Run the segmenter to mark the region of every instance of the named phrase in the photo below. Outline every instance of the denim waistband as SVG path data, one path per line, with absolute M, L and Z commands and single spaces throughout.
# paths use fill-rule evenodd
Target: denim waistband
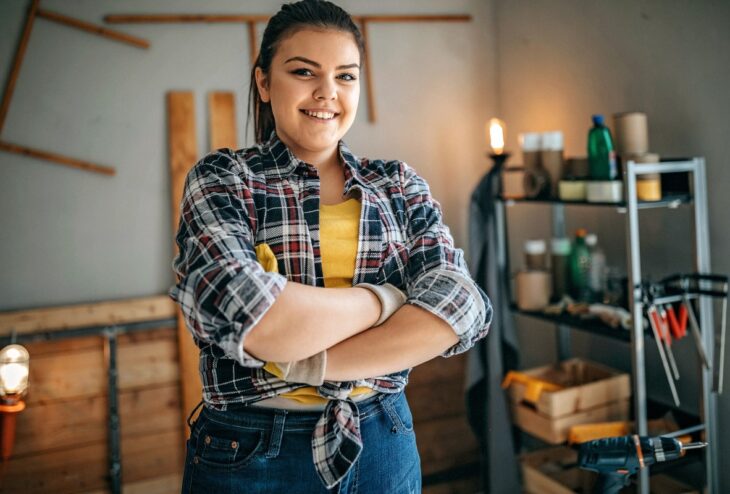
M 261 430 L 270 430 L 275 422 L 281 422 L 283 418 L 283 431 L 311 431 L 322 415 L 323 411 L 304 411 L 280 409 L 257 407 L 244 407 L 220 411 L 203 406 L 200 417 L 234 429 Z M 393 402 L 403 395 L 403 391 L 391 394 L 379 393 L 356 404 L 362 422 L 371 417 L 383 412 L 382 404 L 387 404 Z

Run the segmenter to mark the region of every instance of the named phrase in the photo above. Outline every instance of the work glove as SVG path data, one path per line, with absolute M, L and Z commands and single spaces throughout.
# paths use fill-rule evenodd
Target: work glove
M 326 350 L 324 350 L 308 358 L 299 361 L 291 362 L 275 363 L 283 374 L 281 379 L 287 382 L 304 383 L 314 386 L 319 386 L 323 384 L 327 360 Z
M 366 283 L 362 283 L 354 286 L 367 288 L 377 296 L 381 304 L 381 313 L 379 318 L 374 325 L 376 326 L 382 324 L 406 302 L 407 298 L 406 294 L 392 284 L 377 285 Z

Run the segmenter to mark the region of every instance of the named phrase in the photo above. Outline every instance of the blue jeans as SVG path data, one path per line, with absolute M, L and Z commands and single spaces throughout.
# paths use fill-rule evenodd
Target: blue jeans
M 193 425 L 187 447 L 182 493 L 228 494 L 241 493 L 251 494 L 264 493 L 310 494 L 330 492 L 344 494 L 409 494 L 421 492 L 421 470 L 412 417 L 405 395 L 401 392 L 396 394 L 377 394 L 359 403 L 361 434 L 364 446 L 359 458 L 342 481 L 330 491 L 324 487 L 315 470 L 312 457 L 311 440 L 312 431 L 321 413 L 250 407 L 222 412 L 204 407 L 198 419 Z

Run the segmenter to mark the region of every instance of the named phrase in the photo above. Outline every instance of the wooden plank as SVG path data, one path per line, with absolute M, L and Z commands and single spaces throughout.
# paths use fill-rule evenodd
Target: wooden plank
M 177 356 L 177 346 L 174 335 L 170 335 L 170 337 L 138 345 L 127 345 L 119 344 L 118 349 L 118 385 L 121 390 L 141 387 L 179 382 L 179 368 Z
M 49 403 L 45 405 L 28 406 L 24 412 L 18 415 L 15 447 L 13 452 L 14 458 L 51 451 L 55 449 L 68 449 L 106 440 L 108 433 L 107 419 L 108 415 L 106 394 L 90 397 Z M 180 397 L 177 382 L 159 387 L 124 391 L 119 394 L 119 408 L 122 437 L 131 437 L 179 428 L 180 418 Z
M 405 390 L 415 423 L 427 422 L 434 419 L 455 416 L 464 416 L 466 412 L 465 398 L 462 380 L 444 385 L 438 384 L 430 386 L 407 386 Z
M 365 78 L 367 99 L 368 111 L 368 120 L 371 124 L 376 122 L 376 114 L 374 88 L 374 82 L 372 79 L 372 69 L 371 71 L 372 61 L 368 32 L 368 22 L 366 18 L 361 18 L 360 23 L 360 28 L 365 50 L 365 61 L 364 65 L 365 71 Z
M 113 24 L 124 23 L 236 23 L 259 22 L 268 22 L 271 16 L 265 15 L 223 14 L 118 14 L 104 16 L 104 22 Z M 471 15 L 367 15 L 365 16 L 351 16 L 354 22 L 364 21 L 369 22 L 471 22 Z
M 192 92 L 168 92 L 167 99 L 170 174 L 171 180 L 171 195 L 173 232 L 177 231 L 185 179 L 190 169 L 196 162 L 198 153 L 195 126 L 194 99 Z M 199 359 L 199 351 L 186 327 L 182 314 L 177 307 L 177 328 L 180 382 L 182 395 L 182 414 L 185 418 L 202 399 L 202 384 L 200 379 L 198 367 Z M 176 255 L 177 247 L 173 241 L 173 249 Z M 183 430 L 187 432 L 187 428 L 183 420 Z
M 160 296 L 119 300 L 59 307 L 5 312 L 0 313 L 0 336 L 10 335 L 14 329 L 18 334 L 78 328 L 93 326 L 118 325 L 129 323 L 174 318 L 176 305 L 167 295 Z
M 466 359 L 466 353 L 448 358 L 436 358 L 414 368 L 409 377 L 409 386 L 432 385 L 446 383 L 463 382 L 465 377 Z
M 478 444 L 464 416 L 457 416 L 434 420 L 414 425 L 421 459 L 423 475 L 425 475 L 450 469 L 467 463 L 479 461 Z
M 135 47 L 147 49 L 150 45 L 147 40 L 133 36 L 114 30 L 113 30 L 54 12 L 39 9 L 37 15 L 46 19 L 72 27 L 113 40 L 129 44 Z
M 112 176 L 116 174 L 116 170 L 114 168 L 59 154 L 46 151 L 40 149 L 17 145 L 6 141 L 0 141 L 0 150 L 44 160 L 57 164 L 86 171 Z
M 225 148 L 237 149 L 237 136 L 235 112 L 235 100 L 234 93 L 218 91 L 210 93 L 208 98 L 209 114 L 210 150 Z
M 156 434 L 150 434 L 122 439 L 122 446 L 123 482 L 126 483 L 152 479 L 173 474 L 181 474 L 183 470 L 185 453 L 183 434 L 178 430 L 167 431 Z
M 91 349 L 65 354 L 51 354 L 34 358 L 30 368 L 28 404 L 37 404 L 106 394 L 108 382 L 102 349 Z M 169 384 L 178 382 L 177 348 L 175 335 L 168 332 L 167 335 L 143 344 L 119 344 L 118 349 L 118 385 L 121 390 Z
M 173 474 L 148 480 L 126 483 L 122 485 L 123 494 L 179 494 L 182 483 L 182 474 Z M 110 494 L 110 489 L 102 489 L 100 490 L 89 491 L 83 494 Z
M 103 336 L 94 336 L 57 340 L 41 341 L 22 343 L 29 353 L 31 358 L 31 366 L 36 357 L 63 353 L 71 353 L 84 350 L 96 350 L 101 351 L 103 344 Z
M 61 450 L 18 458 L 13 458 L 2 466 L 1 480 L 2 492 L 31 494 L 42 493 L 66 494 L 90 491 L 102 491 L 108 487 L 107 445 L 104 441 L 80 447 Z M 122 439 L 122 458 L 124 483 L 133 483 L 181 474 L 184 460 L 184 450 L 182 446 L 182 436 L 180 430 L 174 430 Z
M 422 491 L 425 494 L 473 494 L 481 491 L 481 480 L 479 476 L 471 476 L 469 477 L 453 481 L 424 487 Z
M 30 37 L 38 8 L 39 0 L 32 0 L 31 5 L 29 6 L 23 31 L 22 36 L 15 54 L 12 67 L 3 94 L 2 103 L 0 103 L 0 134 L 3 128 L 14 90 Z
M 252 67 L 255 65 L 258 54 L 258 38 L 256 25 L 256 21 L 248 21 L 248 32 L 249 48 L 250 66 Z
M 0 476 L 2 492 L 30 494 L 52 493 L 57 494 L 68 494 L 95 489 L 101 489 L 107 486 L 108 469 L 107 464 L 107 446 L 104 441 L 86 446 L 19 458 L 12 458 L 7 462 L 3 464 Z

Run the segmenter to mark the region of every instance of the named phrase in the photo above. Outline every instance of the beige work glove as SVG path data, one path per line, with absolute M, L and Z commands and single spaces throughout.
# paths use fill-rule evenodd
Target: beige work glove
M 365 283 L 362 283 L 354 286 L 368 288 L 377 296 L 381 304 L 381 313 L 379 318 L 374 325 L 376 326 L 382 324 L 406 302 L 407 298 L 406 294 L 392 284 L 377 285 Z
M 283 374 L 281 379 L 287 382 L 304 383 L 314 386 L 319 386 L 323 384 L 327 360 L 326 349 L 304 360 L 292 362 L 275 363 Z

